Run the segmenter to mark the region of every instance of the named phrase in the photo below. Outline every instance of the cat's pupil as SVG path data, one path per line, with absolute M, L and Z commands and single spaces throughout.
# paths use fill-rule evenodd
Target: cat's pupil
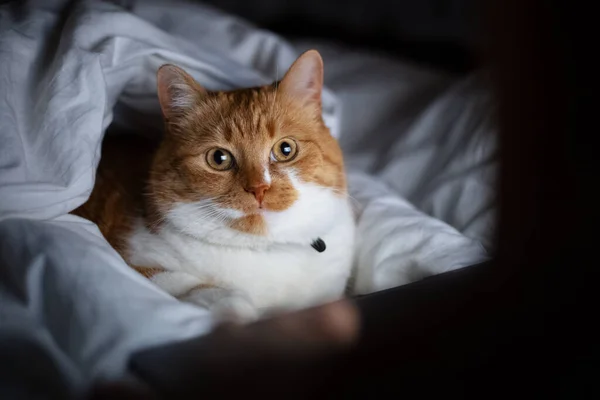
M 216 151 L 215 151 L 213 156 L 214 160 L 217 165 L 221 165 L 223 162 L 227 161 L 227 155 L 223 152 L 219 150 L 218 150 Z
M 286 142 L 284 142 L 280 145 L 280 149 L 282 153 L 284 156 L 288 156 L 291 154 L 292 150 L 291 146 Z

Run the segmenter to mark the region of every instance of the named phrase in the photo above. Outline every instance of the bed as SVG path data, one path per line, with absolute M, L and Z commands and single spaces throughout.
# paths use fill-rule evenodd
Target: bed
M 159 134 L 162 127 L 155 89 L 155 71 L 167 61 L 182 66 L 206 87 L 217 90 L 263 84 L 278 78 L 304 48 L 317 48 L 325 61 L 324 119 L 345 151 L 350 192 L 354 200 L 361 245 L 357 248 L 357 272 L 351 295 L 367 294 L 484 261 L 489 257 L 493 235 L 495 164 L 493 108 L 486 89 L 486 75 L 456 76 L 377 54 L 322 41 L 296 39 L 291 42 L 208 6 L 183 2 L 117 2 L 89 2 L 70 7 L 63 1 L 32 1 L 23 6 L 3 5 L 0 12 L 0 329 L 0 389 L 3 398 L 53 392 L 68 396 L 82 393 L 96 379 L 118 379 L 128 375 L 127 360 L 134 351 L 205 334 L 214 326 L 208 311 L 176 301 L 129 268 L 90 222 L 67 214 L 88 199 L 104 133 L 133 132 L 150 135 Z M 37 360 L 34 370 L 26 360 Z

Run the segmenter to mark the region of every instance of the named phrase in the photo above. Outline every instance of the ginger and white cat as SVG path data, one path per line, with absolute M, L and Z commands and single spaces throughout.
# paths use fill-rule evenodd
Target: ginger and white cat
M 346 193 L 346 183 L 341 150 L 322 120 L 321 99 L 323 76 L 322 59 L 316 51 L 308 51 L 299 57 L 281 81 L 267 86 L 224 92 L 208 92 L 177 66 L 165 65 L 158 70 L 158 95 L 166 123 L 165 137 L 156 145 L 140 137 L 106 137 L 91 199 L 73 213 L 96 222 L 102 233 L 130 265 L 173 296 L 213 310 L 222 316 L 251 320 L 268 311 L 296 309 L 336 299 L 343 295 L 352 266 L 355 229 L 353 215 Z

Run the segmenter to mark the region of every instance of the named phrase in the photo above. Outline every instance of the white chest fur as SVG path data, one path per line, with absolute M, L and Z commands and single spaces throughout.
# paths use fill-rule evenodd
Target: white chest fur
M 229 228 L 219 227 L 202 218 L 195 219 L 204 222 L 194 226 L 193 233 L 176 225 L 166 225 L 157 233 L 151 233 L 140 223 L 129 241 L 129 260 L 131 264 L 149 267 L 157 267 L 185 274 L 190 279 L 171 280 L 167 286 L 180 285 L 180 288 L 170 287 L 164 289 L 172 293 L 200 284 L 206 284 L 229 288 L 242 292 L 249 297 L 255 307 L 266 310 L 273 308 L 295 309 L 317 304 L 338 298 L 342 295 L 351 272 L 354 244 L 354 218 L 347 199 L 321 191 L 307 194 L 305 189 L 303 198 L 291 209 L 266 219 L 276 233 L 266 237 L 257 237 L 237 232 Z M 322 238 L 328 248 L 320 254 L 309 244 L 318 237 Z M 194 215 L 188 215 L 188 219 L 194 219 Z

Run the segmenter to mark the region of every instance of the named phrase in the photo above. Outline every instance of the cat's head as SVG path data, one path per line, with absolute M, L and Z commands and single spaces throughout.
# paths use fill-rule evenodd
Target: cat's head
M 327 232 L 334 223 L 337 210 L 346 199 L 346 186 L 341 149 L 323 122 L 321 111 L 321 95 L 323 80 L 323 62 L 317 51 L 309 51 L 299 57 L 280 82 L 267 86 L 224 92 L 208 92 L 182 69 L 172 65 L 162 65 L 157 74 L 159 100 L 166 123 L 166 134 L 154 160 L 149 183 L 149 196 L 159 219 L 188 234 L 219 243 L 238 240 L 250 244 L 257 242 L 308 243 Z

